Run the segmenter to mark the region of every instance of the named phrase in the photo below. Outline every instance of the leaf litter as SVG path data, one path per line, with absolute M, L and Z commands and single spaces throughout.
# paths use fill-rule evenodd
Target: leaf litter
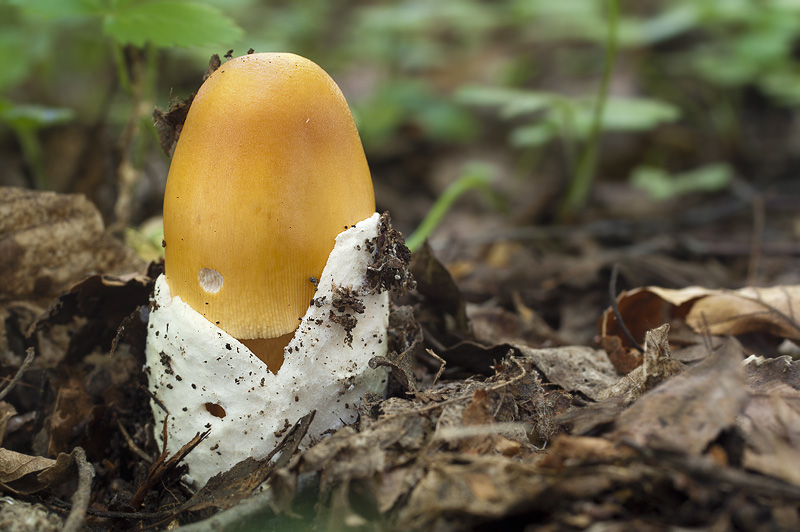
M 240 529 L 255 522 L 264 530 L 451 530 L 662 529 L 670 527 L 763 530 L 800 528 L 800 366 L 789 356 L 776 356 L 778 343 L 797 341 L 798 287 L 738 290 L 640 288 L 623 293 L 616 302 L 622 322 L 609 310 L 600 317 L 598 348 L 568 344 L 564 328 L 556 329 L 512 293 L 506 307 L 472 304 L 428 247 L 413 258 L 417 287 L 396 301 L 390 321 L 390 354 L 372 363 L 391 368 L 389 397 L 365 397 L 358 422 L 301 447 L 309 417 L 292 421 L 271 460 L 245 460 L 195 493 L 182 481 L 181 457 L 197 442 L 188 441 L 177 455 L 165 456 L 157 446 L 142 373 L 142 350 L 149 298 L 158 266 L 146 271 L 140 262 L 106 262 L 107 249 L 78 238 L 61 243 L 83 257 L 80 267 L 65 260 L 56 299 L 52 282 L 3 288 L 0 309 L 6 325 L 0 338 L 5 396 L 0 404 L 0 488 L 15 501 L 31 502 L 72 529 L 103 530 L 182 529 L 187 531 Z M 622 331 L 624 326 L 644 347 L 641 353 Z M 29 366 L 22 366 L 28 352 L 37 354 Z M 41 251 L 42 266 L 52 259 Z

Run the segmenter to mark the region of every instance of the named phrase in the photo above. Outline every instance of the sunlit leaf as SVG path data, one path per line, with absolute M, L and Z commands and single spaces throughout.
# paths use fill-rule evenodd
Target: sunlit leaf
M 645 167 L 640 167 L 636 169 L 631 177 L 632 185 L 647 192 L 651 198 L 657 201 L 661 201 L 685 194 L 700 192 L 711 192 L 718 191 L 728 186 L 733 176 L 733 170 L 727 164 L 711 164 L 686 172 L 671 175 L 661 168 Z
M 527 126 L 523 126 L 515 129 L 511 134 L 510 139 L 511 144 L 518 147 L 539 146 L 546 144 L 556 136 L 557 131 L 550 122 L 540 122 L 535 124 Z
M 102 13 L 104 9 L 102 0 L 9 0 L 9 4 L 16 5 L 20 7 L 28 15 L 46 18 L 56 18 L 75 17 L 91 15 Z
M 16 128 L 33 130 L 38 128 L 61 124 L 67 122 L 73 118 L 74 114 L 71 109 L 57 108 L 53 108 L 36 105 L 8 105 L 0 106 L 0 121 L 8 124 Z
M 680 110 L 675 106 L 663 101 L 641 98 L 610 98 L 606 103 L 602 121 L 603 129 L 614 131 L 640 131 L 650 129 L 658 125 L 676 120 L 680 114 Z M 579 129 L 583 129 L 580 119 L 587 120 L 586 126 L 588 129 L 588 115 L 575 119 Z
M 152 1 L 130 3 L 117 9 L 104 19 L 104 31 L 120 43 L 142 46 L 148 42 L 158 47 L 181 46 L 204 46 L 214 44 L 229 44 L 239 39 L 244 32 L 234 21 L 217 8 L 208 5 L 190 2 L 174 1 Z
M 479 106 L 499 106 L 502 118 L 511 118 L 522 115 L 534 113 L 552 106 L 553 100 L 561 97 L 552 93 L 537 91 L 530 91 L 497 87 L 467 86 L 457 92 L 456 97 L 457 101 L 467 104 Z

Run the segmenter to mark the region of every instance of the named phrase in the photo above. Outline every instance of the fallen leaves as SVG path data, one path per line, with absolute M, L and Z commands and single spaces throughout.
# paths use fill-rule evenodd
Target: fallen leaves
M 741 347 L 735 340 L 731 339 L 715 350 L 704 360 L 662 383 L 643 396 L 619 416 L 609 437 L 620 442 L 630 442 L 638 447 L 698 455 L 724 430 L 731 428 L 747 400 L 747 392 L 744 386 L 744 374 L 741 363 L 743 357 Z
M 71 454 L 60 453 L 56 459 L 37 456 L 32 456 L 5 449 L 0 449 L 0 486 L 4 490 L 19 494 L 29 495 L 76 478 L 77 470 L 74 458 Z
M 0 256 L 4 257 L 0 265 L 0 299 L 52 296 L 89 273 L 127 271 L 143 266 L 141 260 L 117 240 L 106 234 L 100 213 L 85 196 L 61 194 L 0 186 Z
M 800 285 L 759 288 L 751 287 L 734 290 L 713 290 L 695 286 L 681 289 L 669 289 L 658 287 L 646 287 L 624 292 L 617 298 L 617 305 L 624 324 L 619 323 L 611 308 L 605 312 L 600 321 L 601 342 L 615 367 L 623 373 L 627 373 L 640 364 L 641 360 L 623 333 L 623 325 L 635 339 L 642 339 L 646 331 L 662 323 L 670 323 L 678 332 L 677 337 L 682 347 L 703 343 L 702 335 L 729 335 L 740 336 L 757 334 L 772 338 L 800 341 Z
M 563 322 L 555 329 L 513 293 L 508 307 L 468 305 L 445 268 L 427 251 L 415 259 L 420 288 L 391 313 L 390 355 L 373 363 L 391 368 L 391 398 L 368 397 L 361 406 L 359 422 L 302 447 L 304 419 L 295 424 L 275 461 L 246 460 L 193 494 L 181 483 L 180 456 L 159 456 L 143 406 L 149 400 L 138 387 L 142 377 L 138 358 L 152 275 L 96 276 L 72 280 L 48 312 L 38 311 L 22 299 L 6 307 L 4 345 L 17 356 L 3 374 L 10 379 L 34 336 L 44 342 L 65 327 L 60 343 L 47 344 L 55 356 L 39 362 L 0 406 L 0 436 L 9 427 L 0 454 L 0 485 L 6 492 L 42 498 L 54 492 L 63 497 L 80 476 L 84 488 L 75 503 L 74 523 L 89 499 L 102 517 L 160 527 L 206 518 L 240 525 L 244 515 L 271 515 L 276 528 L 294 528 L 300 515 L 311 515 L 317 528 L 461 530 L 524 526 L 531 530 L 601 527 L 625 529 L 654 528 L 653 523 L 676 528 L 800 529 L 800 363 L 776 355 L 774 346 L 783 340 L 798 341 L 799 289 L 793 286 L 727 291 L 695 287 L 679 290 L 650 287 L 628 291 L 618 299 L 621 322 L 609 311 L 601 318 L 602 348 L 563 345 Z M 79 449 L 84 447 L 99 471 L 95 492 L 88 492 L 90 469 L 80 467 Z M 766 339 L 757 355 L 746 359 L 753 339 Z M 586 320 L 577 302 L 565 320 Z M 623 324 L 644 347 L 641 352 L 625 337 Z
M 646 339 L 640 365 L 623 375 L 616 371 L 604 351 L 581 347 L 534 349 L 524 345 L 502 344 L 482 347 L 464 342 L 444 354 L 449 364 L 478 368 L 494 359 L 495 375 L 486 379 L 469 379 L 414 393 L 411 399 L 393 399 L 366 407 L 360 427 L 343 430 L 298 455 L 289 467 L 276 473 L 277 487 L 297 484 L 299 477 L 314 471 L 319 473 L 322 498 L 354 522 L 369 522 L 368 514 L 394 524 L 395 529 L 453 530 L 482 528 L 494 522 L 533 523 L 546 514 L 546 529 L 589 526 L 600 521 L 623 528 L 642 528 L 645 522 L 638 518 L 680 502 L 680 511 L 658 518 L 674 526 L 690 526 L 694 519 L 715 519 L 723 529 L 741 522 L 754 529 L 767 529 L 769 523 L 800 527 L 796 507 L 800 504 L 799 445 L 800 441 L 800 365 L 786 359 L 746 358 L 742 344 L 731 336 L 713 340 L 693 332 L 683 321 L 705 291 L 693 289 L 670 301 L 652 298 L 654 292 L 633 294 L 633 307 L 622 299 L 621 316 L 639 324 L 658 316 L 670 323 L 641 332 Z M 356 496 L 356 485 L 376 499 L 374 510 L 361 510 L 341 502 Z M 789 333 L 760 316 L 748 331 Z M 281 499 L 284 513 L 295 496 L 284 490 Z M 739 502 L 724 513 L 715 510 L 733 497 Z M 689 346 L 692 355 L 674 358 L 673 347 L 681 352 Z M 759 522 L 749 516 L 768 509 Z M 743 312 L 752 315 L 752 307 L 742 306 Z M 792 308 L 783 307 L 776 312 L 786 314 Z M 544 451 L 533 442 L 545 443 Z

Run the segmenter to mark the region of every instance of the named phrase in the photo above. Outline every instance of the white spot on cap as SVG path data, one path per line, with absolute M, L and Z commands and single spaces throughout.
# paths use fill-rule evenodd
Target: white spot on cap
M 223 276 L 216 270 L 208 268 L 201 268 L 198 275 L 198 279 L 200 284 L 205 291 L 209 293 L 216 293 L 223 287 Z

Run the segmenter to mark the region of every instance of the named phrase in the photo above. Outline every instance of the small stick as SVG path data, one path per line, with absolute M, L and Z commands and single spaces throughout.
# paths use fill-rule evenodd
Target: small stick
M 35 356 L 35 351 L 33 347 L 29 347 L 26 351 L 26 357 L 17 371 L 17 372 L 9 383 L 0 393 L 0 400 L 2 400 L 20 380 L 25 372 L 32 362 Z
M 613 265 L 609 287 L 609 294 L 611 302 L 611 307 L 615 317 L 624 335 L 631 345 L 641 353 L 644 353 L 644 349 L 633 337 L 622 318 L 621 314 L 618 307 L 617 298 L 617 280 L 619 272 L 619 264 L 615 264 Z
M 436 354 L 432 349 L 429 348 L 425 351 L 434 358 L 441 364 L 437 373 L 431 385 L 432 388 L 436 383 L 440 377 L 446 365 L 446 361 Z
M 127 431 L 124 426 L 118 418 L 117 423 L 118 427 L 121 432 L 129 447 L 136 455 L 149 464 L 152 464 L 153 460 L 146 452 L 136 445 Z
M 79 481 L 77 490 L 72 498 L 71 511 L 64 524 L 63 532 L 78 532 L 83 529 L 86 515 L 91 496 L 91 484 L 95 473 L 93 467 L 87 462 L 85 451 L 80 447 L 76 447 L 73 452 L 73 456 L 77 464 Z

